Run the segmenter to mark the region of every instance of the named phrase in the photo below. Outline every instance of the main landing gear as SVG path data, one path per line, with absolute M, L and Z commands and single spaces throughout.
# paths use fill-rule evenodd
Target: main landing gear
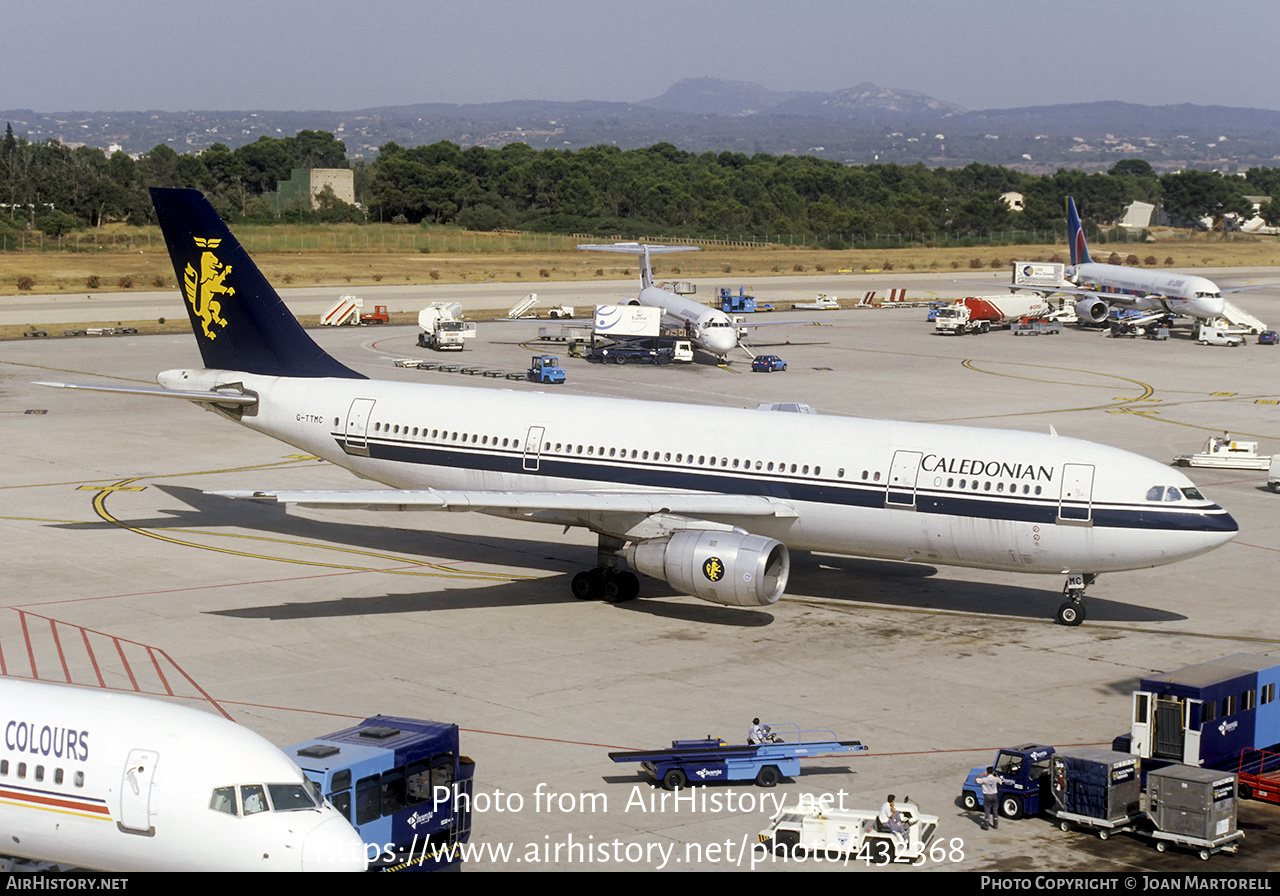
M 611 603 L 619 603 L 634 599 L 639 595 L 640 585 L 638 577 L 631 571 L 617 569 L 618 557 L 616 552 L 624 546 L 625 542 L 612 536 L 600 535 L 596 567 L 576 574 L 571 581 L 571 590 L 574 597 L 581 600 L 604 600 Z
M 1084 601 L 1085 588 L 1096 580 L 1096 574 L 1070 574 L 1067 579 L 1063 592 L 1067 598 L 1058 608 L 1056 614 L 1056 622 L 1061 625 L 1074 626 L 1081 624 L 1087 616 Z
M 602 599 L 608 602 L 617 603 L 632 600 L 638 596 L 640 588 L 638 577 L 630 571 L 604 567 L 597 567 L 576 574 L 571 581 L 571 590 L 575 598 L 586 600 Z

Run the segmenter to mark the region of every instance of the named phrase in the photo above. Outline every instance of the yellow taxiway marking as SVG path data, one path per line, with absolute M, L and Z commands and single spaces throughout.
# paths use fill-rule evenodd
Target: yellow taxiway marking
M 289 558 L 219 547 L 168 536 L 153 530 L 131 525 L 110 513 L 106 507 L 106 498 L 115 491 L 141 491 L 145 486 L 130 486 L 140 478 L 124 479 L 111 486 L 97 489 L 92 503 L 95 513 L 104 521 L 130 532 L 169 543 L 229 555 L 328 569 L 368 572 L 378 572 L 396 575 L 423 576 L 504 581 L 529 580 L 537 577 L 497 573 L 459 571 L 442 564 L 426 562 L 396 555 L 283 538 L 222 532 L 202 534 L 348 554 L 399 563 L 412 565 L 415 569 L 393 569 Z M 196 533 L 185 529 L 171 530 L 186 535 Z M 200 475 L 195 472 L 184 475 Z

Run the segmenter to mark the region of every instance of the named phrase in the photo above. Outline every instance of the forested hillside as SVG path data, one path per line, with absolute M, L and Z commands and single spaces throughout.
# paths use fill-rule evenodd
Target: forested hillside
M 204 191 L 229 221 L 405 222 L 455 225 L 467 229 L 785 240 L 801 236 L 837 247 L 876 238 L 918 242 L 1012 231 L 1062 231 L 1064 196 L 1074 195 L 1083 216 L 1094 224 L 1114 222 L 1132 199 L 1161 203 L 1169 214 L 1197 218 L 1250 213 L 1245 195 L 1280 195 L 1280 168 L 1252 168 L 1243 178 L 1195 170 L 1158 176 L 1142 159 L 1121 160 L 1105 175 L 1063 169 L 1043 177 L 978 163 L 955 169 L 892 165 L 849 166 L 812 157 L 685 152 L 666 142 L 631 151 L 603 145 L 579 150 L 535 150 L 519 142 L 495 150 L 443 142 L 409 149 L 389 142 L 370 163 L 350 164 L 343 143 L 327 132 L 301 131 L 294 137 L 263 138 L 232 151 L 219 143 L 197 155 L 178 154 L 162 144 L 139 158 L 51 141 L 33 144 L 8 128 L 0 151 L 0 231 L 37 230 L 51 237 L 112 222 L 154 223 L 148 187 L 192 187 Z M 295 168 L 354 168 L 358 208 L 323 194 L 319 208 L 277 208 L 267 194 Z M 1025 196 L 1025 208 L 1013 212 L 1000 197 L 1011 190 Z M 1273 203 L 1262 212 L 1271 223 L 1280 223 L 1280 203 Z

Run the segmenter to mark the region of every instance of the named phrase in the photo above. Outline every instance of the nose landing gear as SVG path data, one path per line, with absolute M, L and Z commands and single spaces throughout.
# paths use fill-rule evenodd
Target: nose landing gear
M 1085 588 L 1096 580 L 1096 574 L 1069 574 L 1063 592 L 1067 598 L 1058 608 L 1056 614 L 1056 622 L 1061 625 L 1072 626 L 1080 625 L 1086 617 L 1086 608 L 1084 602 L 1084 596 Z

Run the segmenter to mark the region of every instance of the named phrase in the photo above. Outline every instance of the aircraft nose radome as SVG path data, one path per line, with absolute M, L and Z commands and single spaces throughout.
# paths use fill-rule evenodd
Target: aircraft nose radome
M 335 816 L 322 823 L 305 838 L 302 854 L 302 870 L 307 872 L 366 871 L 368 864 L 366 848 L 360 836 L 345 819 Z
M 1217 530 L 1221 538 L 1220 543 L 1225 543 L 1233 538 L 1239 531 L 1239 525 L 1229 513 L 1222 511 L 1221 515 L 1217 520 Z M 1215 509 L 1222 510 L 1215 505 Z
M 715 333 L 711 338 L 713 351 L 723 354 L 732 351 L 737 343 L 737 338 L 735 334 L 731 332 L 725 332 L 721 333 Z

